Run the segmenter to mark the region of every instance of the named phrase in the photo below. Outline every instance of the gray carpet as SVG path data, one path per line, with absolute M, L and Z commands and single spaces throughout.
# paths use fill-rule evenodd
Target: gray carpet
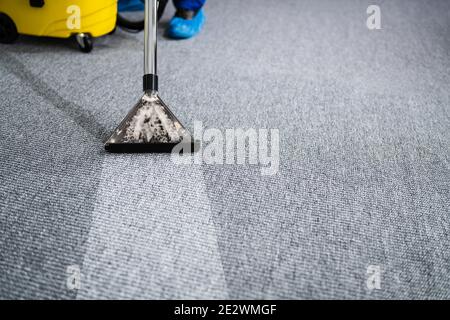
M 95 50 L 89 55 L 79 53 L 71 41 L 23 37 L 13 46 L 0 45 L 0 298 L 76 299 L 109 298 L 339 299 L 450 299 L 450 99 L 450 1 L 426 1 L 210 0 L 206 7 L 207 23 L 200 37 L 186 41 L 165 40 L 161 30 L 159 67 L 161 96 L 189 129 L 199 120 L 208 128 L 278 128 L 280 132 L 280 172 L 273 176 L 262 176 L 258 165 L 174 165 L 168 155 L 117 155 L 104 153 L 102 143 L 141 95 L 143 34 L 117 33 L 97 40 Z M 368 4 L 380 4 L 382 13 L 382 29 L 370 31 L 366 26 Z M 67 267 L 75 265 L 81 268 L 80 290 L 68 290 Z M 380 266 L 380 289 L 370 290 L 366 285 L 368 265 Z M 172 7 L 164 16 L 163 27 L 173 12 Z

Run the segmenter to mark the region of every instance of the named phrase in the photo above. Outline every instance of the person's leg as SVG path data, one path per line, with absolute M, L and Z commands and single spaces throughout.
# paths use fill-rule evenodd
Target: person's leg
M 190 38 L 194 36 L 199 33 L 204 23 L 205 17 L 202 8 L 206 0 L 173 0 L 175 6 L 177 10 L 176 14 L 172 19 L 169 26 L 167 33 L 169 37 L 176 39 L 183 39 Z
M 173 0 L 174 5 L 177 9 L 188 10 L 197 11 L 202 8 L 202 7 L 206 1 L 207 0 Z
M 144 3 L 140 0 L 119 0 L 118 5 L 118 10 L 119 12 L 132 11 L 139 11 L 144 10 Z

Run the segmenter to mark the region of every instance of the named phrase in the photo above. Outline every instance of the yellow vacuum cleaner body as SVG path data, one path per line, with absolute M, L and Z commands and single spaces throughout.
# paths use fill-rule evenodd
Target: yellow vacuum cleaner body
M 88 52 L 92 49 L 92 37 L 99 37 L 107 34 L 111 32 L 115 29 L 117 16 L 117 0 L 2 0 L 0 3 L 0 42 L 5 43 L 10 43 L 14 42 L 19 34 L 38 36 L 44 36 L 60 38 L 68 38 L 75 35 L 81 51 Z

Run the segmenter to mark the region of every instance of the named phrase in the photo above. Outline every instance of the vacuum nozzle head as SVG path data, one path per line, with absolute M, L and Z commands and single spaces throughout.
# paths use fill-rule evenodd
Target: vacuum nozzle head
M 183 152 L 194 152 L 198 150 L 198 143 L 195 142 L 190 134 L 160 98 L 156 91 L 146 92 L 113 133 L 105 144 L 105 150 L 112 152 L 143 152 L 170 153 L 176 145 L 180 146 Z

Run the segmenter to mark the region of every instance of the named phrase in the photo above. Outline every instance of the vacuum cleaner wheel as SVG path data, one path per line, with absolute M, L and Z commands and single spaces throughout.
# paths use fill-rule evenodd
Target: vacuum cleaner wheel
M 0 13 L 0 43 L 4 43 L 8 44 L 12 43 L 18 38 L 18 34 L 16 26 L 13 20 L 8 16 L 6 14 Z
M 91 52 L 93 48 L 93 42 L 92 38 L 89 34 L 81 33 L 80 33 L 75 36 L 75 38 L 76 40 L 79 48 L 82 52 L 87 53 Z

